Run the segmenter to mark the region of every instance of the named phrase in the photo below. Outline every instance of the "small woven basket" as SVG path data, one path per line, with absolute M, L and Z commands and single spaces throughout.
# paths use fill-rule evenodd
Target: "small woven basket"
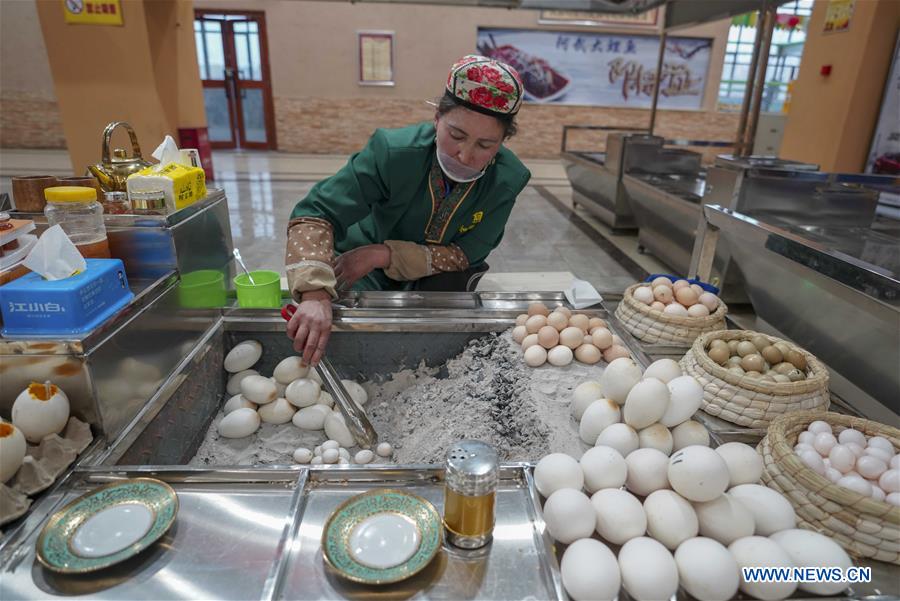
M 699 335 L 706 332 L 725 329 L 725 316 L 728 308 L 721 299 L 716 310 L 708 316 L 696 317 L 671 315 L 651 308 L 633 297 L 634 290 L 643 284 L 634 284 L 625 290 L 622 301 L 618 305 L 615 315 L 629 332 L 638 339 L 644 342 L 654 344 L 673 344 L 690 346 Z
M 771 343 L 784 342 L 804 355 L 807 362 L 807 379 L 788 383 L 773 383 L 742 374 L 735 374 L 710 359 L 706 350 L 713 339 L 732 340 L 749 340 L 760 333 L 744 330 L 721 330 L 700 335 L 680 362 L 685 374 L 695 377 L 704 389 L 702 409 L 709 414 L 739 425 L 752 428 L 766 428 L 772 420 L 790 411 L 811 410 L 826 411 L 830 403 L 830 396 L 828 388 L 829 375 L 823 365 L 811 354 L 791 343 L 763 334 Z
M 815 420 L 823 420 L 831 425 L 835 435 L 847 428 L 854 428 L 868 436 L 882 436 L 892 443 L 896 451 L 900 446 L 900 430 L 874 421 L 830 412 L 814 412 L 804 411 L 782 416 L 772 422 L 758 449 L 763 458 L 764 466 L 762 481 L 765 485 L 783 494 L 793 505 L 801 527 L 817 531 L 830 537 L 843 546 L 847 552 L 859 558 L 868 558 L 900 565 L 900 508 L 865 496 L 833 483 L 804 464 L 793 448 L 800 434 Z

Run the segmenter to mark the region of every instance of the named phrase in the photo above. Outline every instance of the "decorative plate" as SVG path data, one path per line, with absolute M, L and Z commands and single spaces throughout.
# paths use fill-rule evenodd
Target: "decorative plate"
M 349 498 L 336 509 L 325 524 L 322 540 L 323 555 L 328 565 L 349 580 L 370 585 L 394 583 L 413 576 L 428 565 L 441 547 L 443 535 L 442 520 L 433 505 L 421 497 L 395 489 L 378 489 Z
M 69 574 L 86 573 L 105 568 L 135 556 L 163 536 L 173 523 L 178 509 L 178 500 L 175 492 L 167 483 L 151 478 L 137 478 L 108 484 L 82 495 L 51 516 L 36 542 L 36 555 L 39 562 L 52 571 Z

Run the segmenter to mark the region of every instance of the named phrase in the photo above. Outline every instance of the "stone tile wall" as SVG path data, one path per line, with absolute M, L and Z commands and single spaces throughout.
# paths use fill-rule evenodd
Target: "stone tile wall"
M 0 146 L 7 148 L 45 148 L 56 149 L 65 148 L 66 144 L 59 107 L 55 99 L 39 94 L 11 90 L 0 93 Z

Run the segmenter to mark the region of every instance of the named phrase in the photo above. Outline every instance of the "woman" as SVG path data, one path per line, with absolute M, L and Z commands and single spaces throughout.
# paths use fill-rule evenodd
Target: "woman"
M 292 296 L 300 304 L 286 330 L 307 363 L 317 364 L 327 346 L 332 320 L 331 302 L 340 290 L 395 290 L 424 289 L 465 290 L 469 277 L 487 269 L 484 260 L 500 242 L 515 199 L 530 179 L 530 171 L 501 143 L 515 133 L 515 116 L 521 104 L 523 88 L 519 75 L 509 66 L 482 56 L 468 55 L 453 65 L 433 121 L 393 130 L 376 130 L 366 147 L 333 176 L 316 184 L 307 196 L 294 207 L 288 230 L 286 269 Z

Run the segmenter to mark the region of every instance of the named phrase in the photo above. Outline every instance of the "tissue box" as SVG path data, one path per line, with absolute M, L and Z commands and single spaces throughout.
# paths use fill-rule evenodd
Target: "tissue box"
M 166 196 L 168 211 L 173 212 L 188 206 L 204 198 L 207 194 L 205 182 L 205 174 L 202 168 L 182 165 L 177 163 L 171 163 L 161 168 L 157 165 L 145 168 L 128 177 L 126 184 L 129 195 L 134 191 L 163 190 Z
M 4 319 L 2 335 L 6 337 L 39 337 L 79 335 L 96 328 L 128 304 L 134 296 L 128 286 L 124 265 L 120 259 L 86 259 L 86 271 L 63 280 L 48 281 L 35 273 L 31 273 L 0 287 L 0 310 Z

